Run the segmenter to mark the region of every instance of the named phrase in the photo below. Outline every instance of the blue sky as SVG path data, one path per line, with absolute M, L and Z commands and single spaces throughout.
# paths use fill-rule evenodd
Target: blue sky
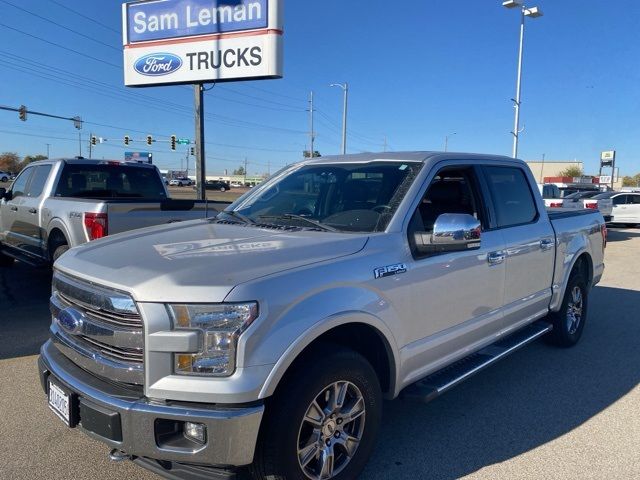
M 391 150 L 442 150 L 448 133 L 450 150 L 510 155 L 516 70 L 519 15 L 502 7 L 500 0 L 410 0 L 402 2 L 352 0 L 288 1 L 285 6 L 285 79 L 221 84 L 206 94 L 208 172 L 217 173 L 233 169 L 248 159 L 249 173 L 262 173 L 298 160 L 308 141 L 308 93 L 315 90 L 317 147 L 325 155 L 339 152 L 342 99 L 340 90 L 328 84 L 347 80 L 351 86 L 349 152 L 382 151 L 385 136 Z M 0 0 L 0 104 L 69 116 L 80 115 L 86 122 L 82 131 L 85 156 L 89 132 L 110 140 L 97 148 L 94 157 L 123 158 L 125 133 L 141 139 L 148 134 L 193 138 L 193 94 L 188 87 L 164 87 L 131 90 L 123 86 L 121 42 L 121 2 L 101 0 Z M 523 91 L 521 157 L 525 159 L 582 160 L 590 173 L 597 171 L 600 150 L 616 149 L 622 173 L 640 172 L 640 1 L 539 0 L 545 16 L 527 23 Z M 49 142 L 52 157 L 78 155 L 78 135 L 71 122 L 31 117 L 20 123 L 17 114 L 0 111 L 0 151 L 17 151 L 20 155 L 45 153 Z M 185 152 L 172 153 L 166 145 L 153 145 L 156 162 L 161 168 L 179 168 Z M 12 3 L 37 15 L 14 8 Z

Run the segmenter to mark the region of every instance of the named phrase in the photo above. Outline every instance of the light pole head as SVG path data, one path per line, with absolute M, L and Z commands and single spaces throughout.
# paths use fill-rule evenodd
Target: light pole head
M 533 7 L 531 8 L 527 8 L 525 11 L 525 16 L 532 18 L 537 18 L 543 16 L 543 13 L 541 9 L 537 7 Z
M 522 6 L 522 1 L 520 0 L 507 0 L 502 2 L 503 7 L 511 9 L 512 8 L 514 8 Z

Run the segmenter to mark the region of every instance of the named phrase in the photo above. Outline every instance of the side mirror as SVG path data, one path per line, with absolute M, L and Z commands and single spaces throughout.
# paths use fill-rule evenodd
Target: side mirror
M 425 232 L 415 232 L 415 242 L 418 252 L 424 254 L 428 254 L 459 251 L 464 251 L 481 248 L 481 225 L 479 221 L 471 215 L 465 214 L 442 214 L 436 220 L 432 234 Z
M 0 188 L 0 200 L 4 199 L 9 200 L 11 200 L 11 193 L 6 190 L 8 189 L 4 188 Z

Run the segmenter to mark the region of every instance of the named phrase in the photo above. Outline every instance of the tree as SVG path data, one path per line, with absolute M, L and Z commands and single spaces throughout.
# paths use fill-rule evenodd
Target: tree
M 630 176 L 625 176 L 623 179 L 623 184 L 621 184 L 625 187 L 639 187 L 640 185 L 640 174 L 636 174 L 636 175 L 632 177 Z
M 236 176 L 242 176 L 247 175 L 243 166 L 240 166 L 239 168 L 233 171 L 233 175 Z
M 580 177 L 584 174 L 583 173 L 582 169 L 578 166 L 577 165 L 573 165 L 568 167 L 559 174 L 562 177 Z
M 23 169 L 28 165 L 33 162 L 48 159 L 48 157 L 44 155 L 34 155 L 36 156 L 26 155 L 20 165 L 20 169 Z
M 20 158 L 17 153 L 11 152 L 6 152 L 1 154 L 0 155 L 0 171 L 11 172 L 16 172 L 20 170 Z

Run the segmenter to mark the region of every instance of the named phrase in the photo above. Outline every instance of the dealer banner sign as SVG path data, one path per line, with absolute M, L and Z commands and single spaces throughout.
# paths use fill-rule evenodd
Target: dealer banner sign
M 123 32 L 125 85 L 133 87 L 282 78 L 283 72 L 283 0 L 149 0 L 123 3 Z

